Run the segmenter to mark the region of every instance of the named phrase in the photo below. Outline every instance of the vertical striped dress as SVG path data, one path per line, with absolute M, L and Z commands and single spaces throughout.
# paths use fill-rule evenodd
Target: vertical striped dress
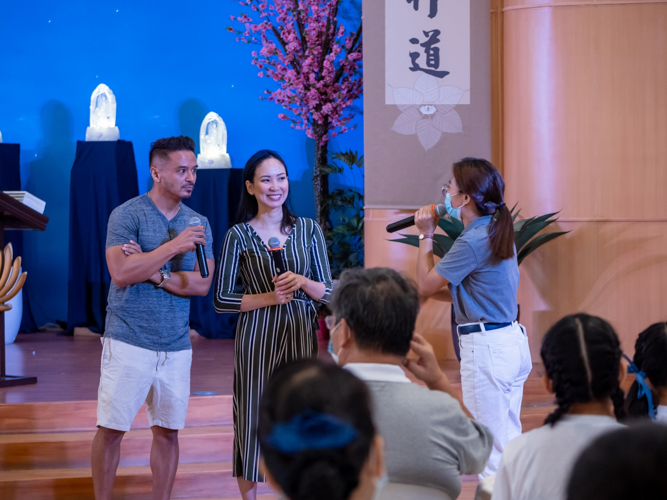
M 276 305 L 240 313 L 235 340 L 234 390 L 233 397 L 234 437 L 233 475 L 251 481 L 265 481 L 258 468 L 260 451 L 256 433 L 258 404 L 265 384 L 276 367 L 294 360 L 317 356 L 317 340 L 315 331 L 316 313 L 313 299 L 301 290 L 297 290 L 292 301 L 283 305 Z M 240 312 L 243 294 L 262 294 L 274 291 L 272 279 L 277 274 L 267 246 L 248 223 L 241 223 L 230 228 L 226 235 L 216 273 L 214 301 L 217 312 Z M 289 271 L 326 284 L 326 292 L 320 302 L 327 303 L 332 289 L 332 283 L 324 237 L 319 225 L 311 219 L 298 218 L 283 248 Z M 244 290 L 234 290 L 238 277 Z

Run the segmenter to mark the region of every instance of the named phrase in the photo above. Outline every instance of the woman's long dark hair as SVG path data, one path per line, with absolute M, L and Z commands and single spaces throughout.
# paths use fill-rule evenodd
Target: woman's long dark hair
M 622 353 L 617 335 L 609 323 L 598 317 L 580 313 L 562 318 L 549 329 L 543 340 L 541 355 L 547 375 L 552 383 L 558 407 L 546 418 L 545 424 L 554 424 L 569 411 L 573 404 L 601 401 L 611 397 L 614 407 L 616 418 L 620 419 L 624 417 L 623 394 L 619 384 L 619 372 Z
M 371 396 L 366 384 L 347 371 L 335 365 L 315 360 L 300 360 L 282 366 L 272 376 L 262 396 L 259 407 L 257 433 L 265 466 L 289 500 L 347 500 L 358 485 L 361 472 L 368 458 L 376 432 L 372 416 Z M 333 419 L 352 429 L 353 435 L 339 443 L 317 446 L 296 446 L 297 450 L 285 450 L 276 445 L 276 428 L 308 414 L 316 414 Z M 329 439 L 328 431 L 321 428 L 316 439 Z M 302 432 L 307 433 L 307 428 L 301 425 Z M 292 444 L 298 436 L 292 436 Z
M 660 388 L 667 387 L 667 323 L 662 322 L 653 324 L 639 334 L 635 344 L 635 353 L 633 359 L 634 363 L 640 371 L 644 372 L 649 381 L 654 388 Z M 628 417 L 639 418 L 648 418 L 649 412 L 648 401 L 646 397 L 638 398 L 639 385 L 635 380 L 627 393 L 625 404 Z M 659 401 L 659 396 L 655 391 L 651 391 L 654 409 L 660 404 L 667 403 Z
M 489 227 L 489 237 L 492 255 L 499 260 L 511 259 L 515 255 L 514 244 L 514 230 L 512 217 L 510 211 L 504 202 L 504 194 L 505 186 L 502 176 L 492 163 L 487 160 L 474 158 L 465 158 L 453 165 L 453 174 L 461 193 L 466 194 L 471 197 L 481 215 L 493 215 L 493 220 Z
M 286 165 L 282 157 L 275 151 L 263 149 L 257 152 L 247 161 L 243 171 L 243 189 L 241 198 L 237 212 L 235 222 L 240 223 L 247 222 L 253 219 L 258 213 L 258 203 L 256 197 L 248 193 L 245 183 L 248 181 L 254 184 L 254 179 L 257 168 L 266 160 L 270 158 L 276 159 L 284 166 L 286 176 L 289 178 Z M 282 206 L 283 216 L 281 223 L 281 232 L 287 235 L 296 222 L 297 218 L 292 212 L 288 192 L 288 196 Z

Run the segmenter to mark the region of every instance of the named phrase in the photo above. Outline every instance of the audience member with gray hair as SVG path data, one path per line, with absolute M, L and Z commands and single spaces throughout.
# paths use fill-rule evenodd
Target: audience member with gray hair
M 442 494 L 439 498 L 457 498 L 461 490 L 460 474 L 476 474 L 483 470 L 491 452 L 493 437 L 484 426 L 472 420 L 444 373 L 439 368 L 432 346 L 419 334 L 413 334 L 419 307 L 419 298 L 415 285 L 391 268 L 346 270 L 341 276 L 339 284 L 335 287 L 331 307 L 333 315 L 328 318 L 335 358 L 339 364 L 367 383 L 374 401 L 374 411 L 379 431 L 385 442 L 385 461 L 390 484 L 386 491 L 408 485 L 439 490 Z M 402 368 L 411 372 L 428 386 L 424 387 L 410 381 Z M 418 360 L 406 359 L 411 348 L 417 356 Z

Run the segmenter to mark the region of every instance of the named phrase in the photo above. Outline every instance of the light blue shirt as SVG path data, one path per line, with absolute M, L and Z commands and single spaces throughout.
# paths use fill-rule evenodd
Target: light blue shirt
M 516 254 L 510 259 L 499 261 L 492 255 L 488 233 L 488 227 L 491 222 L 491 216 L 483 216 L 473 221 L 457 238 L 449 251 L 435 266 L 436 271 L 450 282 L 449 286 L 453 299 L 456 323 L 461 324 L 481 322 L 490 323 L 508 323 L 516 320 L 518 311 L 516 298 L 519 281 L 519 273 Z

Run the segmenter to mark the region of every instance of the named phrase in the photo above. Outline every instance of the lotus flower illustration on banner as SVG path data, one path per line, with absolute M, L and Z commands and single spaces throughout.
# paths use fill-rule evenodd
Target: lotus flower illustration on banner
M 441 139 L 442 133 L 462 133 L 462 122 L 460 116 L 454 109 L 464 95 L 465 91 L 453 86 L 440 86 L 437 78 L 424 73 L 415 83 L 414 88 L 393 88 L 393 94 L 394 102 L 402 113 L 395 121 L 391 130 L 404 135 L 417 135 L 420 142 L 426 151 L 430 149 Z

